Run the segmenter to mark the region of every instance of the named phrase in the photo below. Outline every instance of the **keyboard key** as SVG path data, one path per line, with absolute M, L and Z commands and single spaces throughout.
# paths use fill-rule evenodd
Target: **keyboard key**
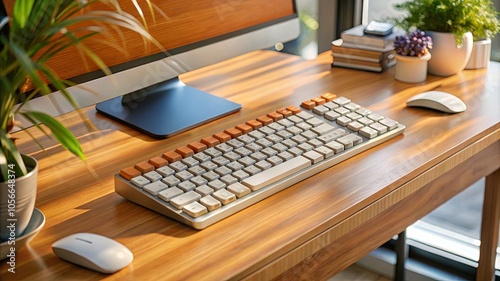
M 161 157 L 155 157 L 148 160 L 148 162 L 156 168 L 159 168 L 167 165 L 168 163 L 168 162 L 165 158 Z
M 244 168 L 243 171 L 244 171 L 250 175 L 254 175 L 262 171 L 262 170 L 253 165 L 251 165 L 249 166 Z
M 364 125 L 356 121 L 349 123 L 347 127 L 348 128 L 354 131 L 358 131 L 366 125 Z
M 380 119 L 379 123 L 385 126 L 386 126 L 391 130 L 396 129 L 399 124 L 399 123 L 393 120 L 388 118 L 385 118 L 381 120 Z
M 343 126 L 347 126 L 352 120 L 350 118 L 343 116 L 342 116 L 338 118 L 337 117 L 336 121 L 339 125 Z
M 362 135 L 366 137 L 371 139 L 372 138 L 376 137 L 378 135 L 378 131 L 369 127 L 364 127 L 358 132 Z
M 169 167 L 173 169 L 174 171 L 179 172 L 185 170 L 187 170 L 188 166 L 179 161 L 169 164 Z
M 347 149 L 362 142 L 362 138 L 355 134 L 351 134 L 347 135 L 338 139 L 337 138 L 337 142 L 343 145 L 344 145 L 345 149 Z
M 174 175 L 182 181 L 186 181 L 194 177 L 194 175 L 187 171 L 182 171 L 177 173 Z
M 367 116 L 368 118 L 373 120 L 376 121 L 382 120 L 384 117 L 378 114 L 374 113 L 370 114 Z
M 196 218 L 208 212 L 207 208 L 201 204 L 197 202 L 193 202 L 193 203 L 188 204 L 183 207 L 182 210 L 192 217 Z
M 239 198 L 240 198 L 250 193 L 251 191 L 249 188 L 239 183 L 235 183 L 233 184 L 228 186 L 227 189 L 227 190 L 235 195 Z
M 217 200 L 211 196 L 208 195 L 200 199 L 199 202 L 203 205 L 210 211 L 216 210 L 222 206 L 221 202 Z
M 208 181 L 213 181 L 221 177 L 220 176 L 220 175 L 213 171 L 210 171 L 202 175 L 203 179 L 204 178 Z
M 151 182 L 143 176 L 138 176 L 136 177 L 135 177 L 130 180 L 134 185 L 138 187 L 142 187 Z
M 193 191 L 189 191 L 187 192 L 182 194 L 170 200 L 170 203 L 176 208 L 180 210 L 181 209 L 186 205 L 196 201 L 200 199 L 201 195 Z
M 212 195 L 215 199 L 219 200 L 222 204 L 226 205 L 236 200 L 236 196 L 232 193 L 228 191 L 225 189 L 221 189 L 219 190 L 214 192 Z
M 222 155 L 222 152 L 219 150 L 213 147 L 211 147 L 204 151 L 204 153 L 211 157 L 212 158 L 217 157 Z M 202 161 L 200 162 L 204 162 L 206 161 Z
M 147 162 L 142 162 L 137 164 L 133 167 L 136 168 L 138 170 L 143 173 L 146 173 L 154 170 L 156 168 L 153 165 Z
M 334 121 L 338 118 L 342 116 L 342 115 L 334 111 L 330 111 L 324 114 L 325 119 L 332 121 Z
M 215 190 L 207 185 L 202 185 L 197 187 L 196 186 L 195 191 L 198 193 L 203 196 L 206 196 L 212 194 L 214 191 Z
M 298 157 L 263 171 L 263 172 L 256 175 L 250 177 L 242 181 L 242 184 L 248 187 L 254 191 L 258 190 L 270 184 L 280 180 L 297 172 L 311 165 L 311 161 L 304 157 L 298 155 Z
M 196 166 L 188 168 L 188 171 L 192 174 L 196 176 L 202 175 L 207 172 L 205 169 L 199 166 Z
M 260 161 L 255 164 L 255 167 L 260 168 L 258 169 L 265 170 L 270 168 L 273 166 L 270 163 L 264 160 Z
M 176 161 L 180 161 L 182 158 L 182 156 L 176 152 L 174 151 L 169 151 L 165 153 L 161 156 L 164 158 L 170 163 L 172 163 Z
M 341 144 L 335 141 L 333 141 L 326 144 L 324 145 L 334 151 L 334 153 L 338 153 L 344 150 L 344 146 Z
M 196 153 L 198 153 L 206 149 L 207 147 L 207 145 L 200 142 L 193 142 L 189 144 L 188 143 L 188 147 L 194 151 Z
M 132 167 L 128 167 L 120 170 L 120 175 L 124 178 L 130 181 L 133 178 L 141 175 L 141 172 L 138 170 Z
M 150 171 L 152 172 L 148 172 L 144 174 L 143 175 L 143 176 L 152 182 L 158 181 L 162 179 L 163 178 L 162 175 L 155 171 Z
M 231 175 L 225 175 L 220 178 L 221 181 L 227 185 L 234 184 L 232 183 L 238 182 L 237 178 L 236 178 Z
M 304 111 L 302 111 L 298 113 L 294 116 L 296 116 L 304 120 L 307 120 L 314 117 L 313 115 Z
M 194 155 L 194 151 L 188 147 L 187 146 L 183 146 L 178 148 L 174 151 L 176 152 L 182 156 L 184 158 Z
M 251 175 L 242 170 L 237 170 L 239 171 L 235 171 L 232 175 L 234 177 L 238 179 L 238 181 L 240 181 L 250 176 Z
M 271 165 L 275 166 L 279 164 L 283 163 L 283 159 L 277 156 L 273 156 L 268 158 L 265 160 L 271 164 Z
M 171 176 L 165 177 L 166 178 L 162 179 L 162 182 L 166 184 L 171 187 L 178 185 L 181 181 L 176 177 L 173 175 L 169 175 Z
M 202 138 L 200 142 L 204 144 L 209 148 L 213 147 L 221 143 L 220 142 L 220 141 L 214 137 L 213 136 L 209 136 L 209 137 Z
M 332 126 L 328 124 L 322 124 L 316 127 L 310 130 L 317 134 L 321 136 L 322 135 L 329 133 L 335 130 L 335 127 Z
M 185 192 L 193 190 L 196 188 L 196 184 L 195 186 L 192 182 L 186 181 L 180 183 L 175 187 L 177 187 Z
M 170 188 L 169 188 L 160 192 L 159 191 L 158 197 L 167 202 L 169 202 L 171 199 L 183 194 L 183 191 L 177 187 L 172 187 Z
M 321 146 L 316 148 L 313 150 L 321 154 L 325 159 L 330 157 L 334 155 L 334 151 L 333 150 L 328 148 L 325 146 Z M 306 157 L 308 156 L 303 155 Z
M 306 123 L 312 126 L 312 127 L 316 127 L 324 123 L 323 120 L 322 120 L 318 118 L 314 117 L 315 118 L 311 118 L 307 120 L 306 119 Z
M 207 185 L 215 190 L 218 190 L 226 187 L 228 185 L 226 184 L 220 180 L 214 180 L 216 181 L 212 181 L 207 184 Z
M 315 164 L 323 160 L 325 157 L 321 154 L 313 150 L 309 151 L 308 151 L 303 154 L 302 155 L 302 156 L 307 158 L 308 159 L 313 163 L 311 164 Z
M 182 159 L 181 162 L 189 167 L 195 166 L 199 164 L 200 162 L 192 157 L 189 157 Z
M 197 176 L 192 178 L 189 180 L 197 186 L 200 186 L 208 183 L 208 180 L 207 180 L 201 176 Z
M 199 161 L 200 162 L 205 162 L 210 160 L 211 158 L 210 156 L 202 152 L 196 154 L 195 155 L 194 153 L 193 158 Z
M 371 128 L 377 130 L 379 134 L 383 134 L 383 133 L 387 132 L 388 127 L 381 124 L 377 122 L 378 123 L 374 123 L 369 126 Z
M 347 104 L 351 102 L 351 100 L 344 97 L 339 97 L 335 99 L 331 102 L 337 103 L 335 104 L 343 105 Z
M 168 185 L 165 184 L 159 181 L 155 181 L 157 182 L 150 183 L 145 185 L 143 188 L 145 190 L 151 194 L 155 196 L 161 191 L 168 188 Z

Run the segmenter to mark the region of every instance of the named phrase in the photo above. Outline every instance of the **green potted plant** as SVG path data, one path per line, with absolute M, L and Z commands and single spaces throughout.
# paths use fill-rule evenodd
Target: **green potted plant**
M 473 38 L 471 32 L 477 27 L 477 23 L 486 21 L 491 19 L 490 14 L 484 13 L 482 9 L 490 1 L 482 0 L 415 0 L 393 5 L 398 10 L 404 12 L 403 17 L 392 19 L 395 24 L 407 30 L 414 28 L 426 31 L 432 38 L 435 45 L 431 52 L 433 57 L 429 62 L 429 73 L 441 76 L 449 76 L 457 73 L 463 70 L 469 59 L 472 49 Z
M 51 58 L 68 48 L 77 47 L 105 73 L 110 74 L 109 70 L 101 58 L 85 45 L 86 40 L 104 31 L 106 26 L 113 30 L 121 28 L 130 29 L 158 45 L 146 30 L 144 22 L 123 11 L 117 0 L 56 0 L 47 1 L 25 0 L 8 1 L 11 16 L 0 19 L 0 139 L 1 143 L 0 154 L 0 232 L 0 242 L 22 234 L 35 207 L 37 161 L 31 157 L 24 155 L 18 150 L 10 133 L 16 123 L 14 119 L 18 113 L 35 124 L 42 123 L 46 126 L 35 125 L 48 135 L 47 127 L 60 144 L 79 158 L 84 160 L 84 154 L 78 141 L 70 131 L 48 114 L 29 110 L 24 107 L 25 103 L 38 95 L 51 94 L 53 90 L 60 91 L 76 109 L 78 106 L 66 88 L 74 84 L 70 81 L 63 79 L 47 65 Z M 15 222 L 15 226 L 7 231 L 7 222 Z M 25 89 L 27 85 L 31 85 L 29 92 Z M 15 214 L 15 221 L 8 220 Z
M 431 36 L 426 35 L 424 31 L 416 30 L 407 35 L 397 36 L 393 44 L 397 62 L 395 68 L 395 79 L 408 83 L 420 83 L 425 81 L 427 76 L 427 68 L 428 62 L 431 58 L 431 55 L 429 51 L 433 47 Z
M 499 13 L 497 12 L 493 3 L 488 0 L 483 0 L 478 4 L 473 7 L 475 13 L 482 16 L 474 18 L 473 25 L 470 30 L 473 36 L 473 46 L 471 55 L 465 69 L 474 69 L 487 67 L 489 64 L 491 53 L 491 38 L 500 32 L 500 21 L 498 18 Z

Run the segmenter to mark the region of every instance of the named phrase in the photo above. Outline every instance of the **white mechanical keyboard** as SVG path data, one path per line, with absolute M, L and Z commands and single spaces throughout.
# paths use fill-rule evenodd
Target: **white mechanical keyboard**
M 167 152 L 162 155 L 123 169 L 115 177 L 115 189 L 118 194 L 132 201 L 197 229 L 202 229 L 223 219 L 300 181 L 333 166 L 338 163 L 390 139 L 402 133 L 406 127 L 397 122 L 372 112 L 344 97 L 337 97 L 329 92 L 321 96 L 301 103 L 301 107 L 289 106 L 192 143 Z

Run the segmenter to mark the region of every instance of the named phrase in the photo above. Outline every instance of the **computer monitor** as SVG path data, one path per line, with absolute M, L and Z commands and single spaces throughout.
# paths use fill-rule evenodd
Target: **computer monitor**
M 193 88 L 179 81 L 178 76 L 183 73 L 216 63 L 255 50 L 269 48 L 277 43 L 289 41 L 298 37 L 300 28 L 295 2 L 291 0 L 152 0 L 156 7 L 156 19 L 148 18 L 149 31 L 164 47 L 168 52 L 161 52 L 152 45 L 146 47 L 136 34 L 123 32 L 125 44 L 117 44 L 126 47 L 126 55 L 110 51 L 107 45 L 91 45 L 92 49 L 102 56 L 113 72 L 112 76 L 104 76 L 97 68 L 80 63 L 78 55 L 68 54 L 53 62 L 53 68 L 84 87 L 73 87 L 69 90 L 82 107 L 95 104 L 97 111 L 122 122 L 155 138 L 165 138 L 239 110 L 241 106 L 233 102 Z M 120 2 L 125 10 L 134 12 L 133 1 L 125 0 Z M 50 98 L 50 104 L 54 100 L 64 103 L 57 95 Z M 74 60 L 69 60 L 67 56 L 75 56 Z M 87 89 L 99 94 L 90 94 Z

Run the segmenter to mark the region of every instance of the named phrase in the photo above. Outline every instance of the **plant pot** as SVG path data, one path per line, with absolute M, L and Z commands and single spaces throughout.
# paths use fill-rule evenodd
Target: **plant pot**
M 432 55 L 432 59 L 429 61 L 428 72 L 431 74 L 439 76 L 450 76 L 461 72 L 465 67 L 471 55 L 473 42 L 472 34 L 468 31 L 464 36 L 462 46 L 457 46 L 454 35 L 451 33 L 446 33 L 430 31 L 425 31 L 432 39 L 433 43 L 433 47 L 430 51 Z
M 395 66 L 395 79 L 402 82 L 411 83 L 420 83 L 425 81 L 427 76 L 428 66 L 428 62 L 431 58 L 431 54 L 427 52 L 427 54 L 421 57 L 413 57 L 409 56 L 395 55 L 397 62 Z
M 471 55 L 465 69 L 475 69 L 484 68 L 488 67 L 490 59 L 491 51 L 491 40 L 489 39 L 474 41 Z
M 30 156 L 22 155 L 23 160 L 28 170 L 27 174 L 18 178 L 13 178 L 8 182 L 0 182 L 0 241 L 12 240 L 14 236 L 17 237 L 21 236 L 24 232 L 29 223 L 34 210 L 37 188 L 37 183 L 38 165 L 36 160 Z

